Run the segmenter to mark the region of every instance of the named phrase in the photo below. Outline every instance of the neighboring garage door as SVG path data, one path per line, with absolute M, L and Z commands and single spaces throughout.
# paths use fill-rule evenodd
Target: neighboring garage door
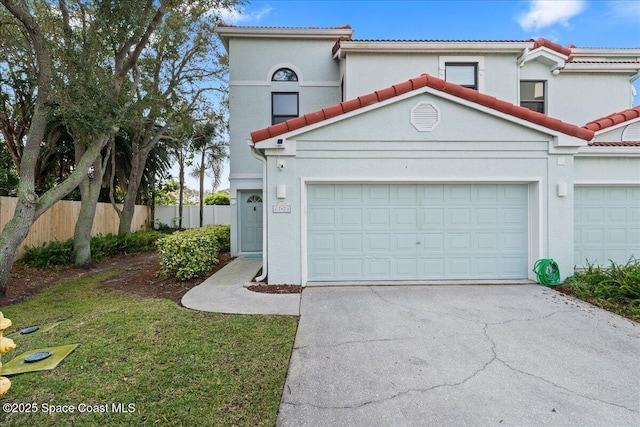
M 640 257 L 640 186 L 575 186 L 575 228 L 574 232 L 575 246 L 575 262 L 578 267 L 585 267 L 588 263 L 606 266 L 610 264 L 610 260 L 619 263 L 625 263 L 633 256 Z
M 353 184 L 308 185 L 307 227 L 308 231 L 308 281 L 483 279 L 526 279 L 528 275 L 528 186 L 503 184 L 487 185 L 437 184 Z

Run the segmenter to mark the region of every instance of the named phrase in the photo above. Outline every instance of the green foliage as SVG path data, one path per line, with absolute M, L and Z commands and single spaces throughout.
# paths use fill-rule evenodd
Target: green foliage
M 73 239 L 69 239 L 65 241 L 54 241 L 46 243 L 36 247 L 26 246 L 22 262 L 32 267 L 43 268 L 50 268 L 53 266 L 71 264 L 73 257 Z
M 0 138 L 0 196 L 11 196 L 16 194 L 19 180 L 8 149 L 1 137 Z
M 223 193 L 213 193 L 215 194 L 210 194 L 204 197 L 204 204 L 207 205 L 230 205 L 230 198 L 229 194 Z
M 613 263 L 607 269 L 590 263 L 584 271 L 577 272 L 574 276 L 567 279 L 564 284 L 573 288 L 577 297 L 588 300 L 595 299 L 598 304 L 608 309 L 614 304 L 624 309 L 622 314 L 627 315 L 640 321 L 640 260 L 633 258 L 625 265 Z
M 98 261 L 123 253 L 135 253 L 155 250 L 157 240 L 166 235 L 158 231 L 138 231 L 120 236 L 111 233 L 105 236 L 101 235 L 95 236 L 91 238 L 91 243 L 92 261 Z M 60 242 L 57 241 L 46 243 L 38 247 L 26 247 L 22 262 L 32 267 L 45 268 L 50 268 L 54 266 L 67 265 L 73 263 L 73 238 Z
M 215 225 L 178 232 L 158 240 L 158 250 L 161 256 L 161 263 L 163 274 L 171 275 L 183 281 L 198 277 L 211 270 L 218 262 L 217 257 L 219 253 L 228 251 L 230 243 L 230 227 L 223 225 Z

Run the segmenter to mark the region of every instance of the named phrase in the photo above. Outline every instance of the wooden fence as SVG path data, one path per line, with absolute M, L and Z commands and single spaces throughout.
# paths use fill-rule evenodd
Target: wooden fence
M 24 246 L 38 246 L 51 241 L 63 241 L 73 237 L 75 226 L 80 210 L 80 202 L 72 201 L 59 201 L 50 209 L 43 214 L 31 227 L 29 233 L 17 253 L 17 259 L 24 254 Z M 120 219 L 110 203 L 98 203 L 96 214 L 92 230 L 92 235 L 117 233 Z M 0 229 L 3 229 L 6 224 L 13 216 L 17 202 L 17 198 L 9 197 L 0 197 Z M 146 206 L 136 206 L 132 224 L 132 231 L 143 229 L 147 228 L 150 221 L 150 209 Z

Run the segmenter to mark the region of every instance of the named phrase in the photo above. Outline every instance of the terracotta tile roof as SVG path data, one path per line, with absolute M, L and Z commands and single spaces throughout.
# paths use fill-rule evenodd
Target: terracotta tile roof
M 615 113 L 590 122 L 585 125 L 584 128 L 596 132 L 600 130 L 608 128 L 630 120 L 635 119 L 640 117 L 640 105 L 632 108 Z
M 322 109 L 251 133 L 252 143 L 256 143 L 271 138 L 368 106 L 421 88 L 428 87 L 495 110 L 565 134 L 589 141 L 593 138 L 594 134 L 593 130 L 576 126 L 545 115 L 478 92 L 437 78 L 426 74 L 403 82 L 384 89 L 330 106 Z
M 600 147 L 640 147 L 640 141 L 613 141 L 609 142 L 605 141 L 597 141 L 589 143 L 589 146 Z
M 567 47 L 563 47 L 559 44 L 551 41 L 544 38 L 538 38 L 535 42 L 532 51 L 540 47 L 545 47 L 568 57 L 571 56 L 571 48 L 575 48 L 574 44 Z

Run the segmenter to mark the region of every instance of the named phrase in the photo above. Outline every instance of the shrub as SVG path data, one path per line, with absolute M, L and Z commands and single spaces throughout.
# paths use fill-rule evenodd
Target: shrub
M 206 205 L 230 205 L 230 195 L 225 193 L 216 193 L 205 196 L 203 202 Z
M 612 262 L 610 267 L 604 268 L 596 265 L 588 264 L 587 268 L 583 271 L 578 272 L 573 276 L 567 279 L 565 283 L 575 289 L 577 295 L 583 298 L 592 297 L 605 300 L 634 302 L 640 299 L 640 260 L 633 258 L 627 264 L 623 265 Z
M 128 233 L 122 236 L 118 236 L 111 233 L 105 236 L 101 235 L 95 236 L 91 238 L 91 243 L 92 261 L 99 261 L 116 255 L 122 253 L 135 253 L 155 250 L 157 240 L 166 235 L 158 231 L 137 231 L 133 233 Z M 73 263 L 73 240 L 72 238 L 62 242 L 49 242 L 37 247 L 25 247 L 25 253 L 21 261 L 30 266 L 41 268 L 49 268 L 56 265 L 65 265 Z
M 229 251 L 230 230 L 229 226 L 222 226 L 218 225 L 186 230 L 164 237 L 158 241 L 158 250 L 160 254 L 163 274 L 174 276 L 183 281 L 198 277 L 207 272 L 218 263 L 217 257 L 220 251 Z
M 44 268 L 50 268 L 55 265 L 63 265 L 71 263 L 73 259 L 73 239 L 69 239 L 61 242 L 59 241 L 48 242 L 36 247 L 26 246 L 24 255 L 21 260 L 23 262 L 31 267 Z

